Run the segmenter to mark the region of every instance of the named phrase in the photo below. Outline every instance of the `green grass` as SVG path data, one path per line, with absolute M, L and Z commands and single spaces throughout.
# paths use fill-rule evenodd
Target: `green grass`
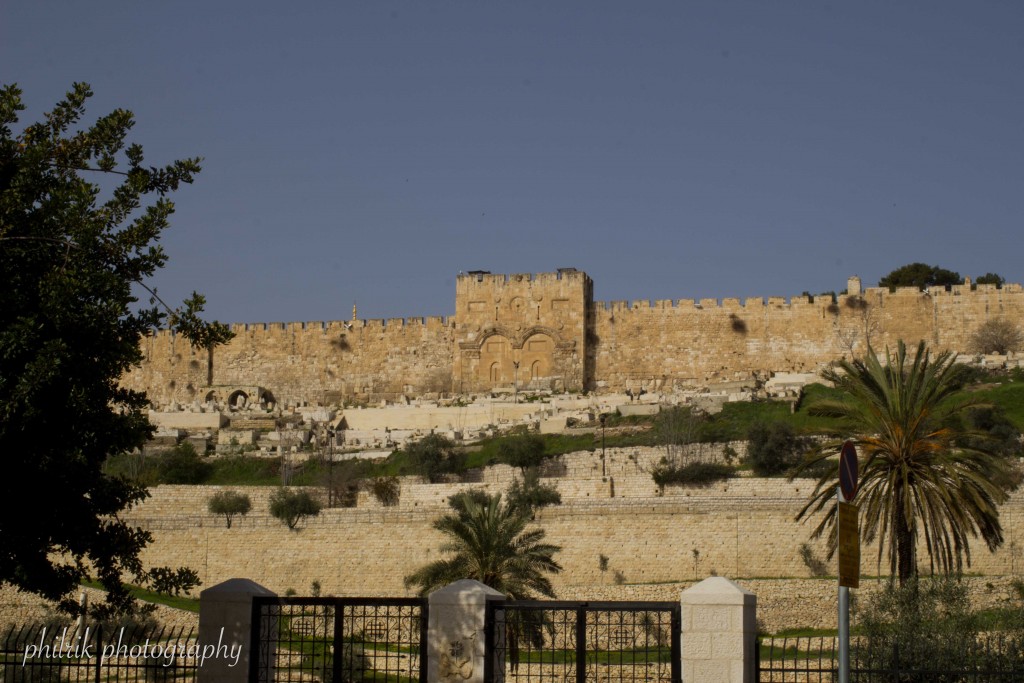
M 209 459 L 213 470 L 205 483 L 211 485 L 261 486 L 280 485 L 280 479 L 281 457 L 268 458 L 240 455 Z
M 129 593 L 135 598 L 143 602 L 168 606 L 177 609 L 198 613 L 200 604 L 198 599 L 160 594 L 137 586 L 128 585 Z M 83 580 L 80 585 L 100 590 L 105 590 L 100 582 L 91 580 Z
M 994 404 L 1000 407 L 1008 420 L 1020 431 L 1024 431 L 1024 382 L 1014 382 L 1010 381 L 995 387 L 980 390 L 972 393 L 971 398 Z

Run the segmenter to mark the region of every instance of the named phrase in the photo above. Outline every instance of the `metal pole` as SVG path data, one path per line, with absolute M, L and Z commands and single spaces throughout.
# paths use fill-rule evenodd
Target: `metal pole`
M 519 361 L 513 361 L 514 369 L 514 403 L 517 404 L 518 402 L 518 371 L 520 363 Z
M 606 423 L 607 415 L 601 414 L 599 419 L 601 424 L 602 430 L 602 454 L 601 458 L 602 462 L 602 477 L 606 476 L 606 460 L 605 437 L 605 427 Z
M 839 586 L 838 622 L 839 638 L 839 683 L 849 683 L 850 673 L 849 628 L 849 587 Z M 837 502 L 845 502 L 841 489 L 837 486 Z M 838 509 L 837 511 L 837 525 L 838 523 Z

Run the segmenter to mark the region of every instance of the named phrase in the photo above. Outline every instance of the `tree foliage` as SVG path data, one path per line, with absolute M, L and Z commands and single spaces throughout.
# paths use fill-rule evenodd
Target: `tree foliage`
M 1004 278 L 998 274 L 990 272 L 978 277 L 974 280 L 976 284 L 988 284 L 995 285 L 1000 288 L 1005 282 L 1005 278 Z
M 240 515 L 245 516 L 251 509 L 251 501 L 248 495 L 232 490 L 225 490 L 215 493 L 208 501 L 208 509 L 210 513 L 215 514 L 224 515 L 227 528 L 231 528 L 233 515 Z
M 120 583 L 124 573 L 143 583 L 146 575 L 138 556 L 151 535 L 120 520 L 117 514 L 147 497 L 143 486 L 104 474 L 102 464 L 108 456 L 137 450 L 152 434 L 145 395 L 119 386 L 118 379 L 141 360 L 140 341 L 156 327 L 168 326 L 197 347 L 210 348 L 231 338 L 226 326 L 201 322 L 203 298 L 196 294 L 174 311 L 153 296 L 148 305 L 139 305 L 132 287 L 141 286 L 167 261 L 157 242 L 174 209 L 167 196 L 199 172 L 199 159 L 180 160 L 163 167 L 145 166 L 142 147 L 125 141 L 134 121 L 131 112 L 118 109 L 85 128 L 80 123 L 91 91 L 86 84 L 77 84 L 43 121 L 26 126 L 19 134 L 11 130 L 24 107 L 18 86 L 0 87 L 0 277 L 5 284 L 0 290 L 0 452 L 5 453 L 5 473 L 0 489 L 0 580 L 58 601 L 90 573 L 108 588 L 108 608 L 127 608 L 131 599 Z M 21 502 L 24 491 L 58 490 L 61 494 L 26 515 Z M 109 193 L 96 181 L 116 180 L 120 183 Z M 70 598 L 60 604 L 68 610 L 76 607 Z
M 871 350 L 863 360 L 843 361 L 822 375 L 845 394 L 841 399 L 820 401 L 809 406 L 809 413 L 843 419 L 843 436 L 852 434 L 859 453 L 860 482 L 856 501 L 861 507 L 862 537 L 867 544 L 878 540 L 878 564 L 887 552 L 891 572 L 904 584 L 918 574 L 918 546 L 923 543 L 932 570 L 947 574 L 962 571 L 964 560 L 970 566 L 970 540 L 979 536 L 991 551 L 1004 542 L 998 509 L 1020 482 L 1013 460 L 998 452 L 998 446 L 985 432 L 968 430 L 958 416 L 979 404 L 960 392 L 966 369 L 947 351 L 933 358 L 923 341 L 911 357 L 902 341 L 884 363 Z M 813 535 L 827 534 L 830 557 L 836 549 L 836 515 L 835 496 L 839 468 L 828 468 L 797 518 L 825 512 Z M 834 455 L 842 443 L 836 440 L 805 459 L 805 467 Z
M 459 472 L 464 468 L 465 458 L 464 454 L 458 450 L 454 442 L 441 434 L 432 433 L 419 440 L 406 445 L 405 449 L 411 468 L 428 482 L 435 483 L 442 482 L 446 474 Z
M 980 325 L 970 337 L 970 350 L 982 354 L 1004 354 L 1019 350 L 1024 342 L 1024 334 L 1016 324 L 1003 318 L 994 318 L 988 320 Z
M 381 476 L 371 480 L 369 484 L 369 489 L 371 493 L 383 506 L 390 507 L 398 505 L 400 498 L 401 487 L 398 477 L 392 476 Z
M 919 262 L 915 262 L 896 269 L 880 279 L 878 286 L 893 289 L 897 287 L 908 287 L 912 286 L 922 290 L 928 287 L 937 286 L 945 286 L 963 284 L 963 279 L 959 273 L 947 270 L 937 266 L 930 266 Z
M 540 472 L 536 467 L 525 468 L 522 479 L 514 480 L 508 491 L 508 503 L 511 507 L 519 509 L 525 513 L 532 515 L 536 509 L 561 504 L 561 496 L 556 487 L 540 483 Z
M 532 599 L 540 595 L 554 598 L 554 592 L 547 574 L 560 573 L 561 567 L 553 558 L 560 547 L 542 542 L 546 532 L 541 528 L 526 529 L 530 519 L 522 511 L 502 501 L 500 494 L 491 496 L 483 492 L 455 495 L 449 500 L 453 511 L 436 520 L 433 525 L 446 539 L 439 550 L 449 557 L 431 562 L 404 578 L 406 587 L 415 586 L 423 596 L 456 580 L 474 579 L 514 599 Z
M 546 445 L 543 437 L 538 434 L 521 433 L 511 435 L 501 439 L 497 447 L 499 459 L 509 465 L 518 468 L 524 473 L 530 468 L 535 468 L 541 465 L 544 459 Z
M 293 529 L 306 517 L 319 515 L 321 508 L 320 504 L 309 492 L 301 490 L 296 491 L 286 487 L 280 487 L 271 495 L 269 511 L 271 515 L 285 523 L 289 529 Z

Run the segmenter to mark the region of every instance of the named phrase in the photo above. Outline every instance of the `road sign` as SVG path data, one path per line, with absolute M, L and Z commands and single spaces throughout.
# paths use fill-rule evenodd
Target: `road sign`
M 852 502 L 854 499 L 858 489 L 858 466 L 856 449 L 852 441 L 847 440 L 844 444 L 841 451 L 840 456 L 839 472 L 840 486 L 845 501 Z
M 859 588 L 860 554 L 860 542 L 858 518 L 859 507 L 851 503 L 838 502 L 838 541 L 839 585 L 851 588 Z

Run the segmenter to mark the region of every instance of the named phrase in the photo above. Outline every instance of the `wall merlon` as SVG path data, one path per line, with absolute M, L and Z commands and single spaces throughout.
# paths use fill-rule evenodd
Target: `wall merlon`
M 744 308 L 763 308 L 765 304 L 763 297 L 749 297 L 744 300 Z

